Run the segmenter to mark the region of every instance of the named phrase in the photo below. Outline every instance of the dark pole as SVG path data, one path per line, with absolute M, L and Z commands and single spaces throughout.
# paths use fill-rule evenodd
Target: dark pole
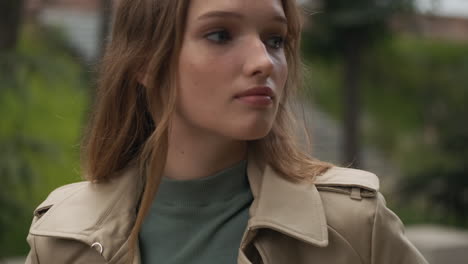
M 343 129 L 343 161 L 345 166 L 350 166 L 354 168 L 358 168 L 362 166 L 361 162 L 360 135 L 360 116 L 361 110 L 360 93 L 359 84 L 360 86 L 361 63 L 361 59 L 362 47 L 359 39 L 350 36 L 349 41 L 344 49 L 344 62 L 343 105 Z
M 13 50 L 16 46 L 17 41 L 18 37 L 18 33 L 20 26 L 23 8 L 24 4 L 24 0 L 1 0 L 0 3 L 0 51 L 4 51 Z

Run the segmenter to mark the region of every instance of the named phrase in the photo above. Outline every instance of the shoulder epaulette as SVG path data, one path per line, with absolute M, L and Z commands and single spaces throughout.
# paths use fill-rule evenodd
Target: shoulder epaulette
M 352 199 L 360 200 L 364 197 L 375 197 L 378 191 L 380 186 L 378 177 L 374 174 L 370 172 L 362 170 L 339 167 L 331 167 L 328 171 L 321 175 L 316 177 L 315 182 L 314 182 L 318 190 L 336 192 L 345 194 L 349 194 Z

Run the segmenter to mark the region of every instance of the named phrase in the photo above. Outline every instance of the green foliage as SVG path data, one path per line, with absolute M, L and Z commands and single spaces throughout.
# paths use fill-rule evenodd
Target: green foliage
M 84 110 L 87 105 L 87 84 L 88 78 L 82 67 L 70 54 L 57 32 L 51 32 L 27 25 L 23 30 L 15 53 L 0 54 L 0 111 L 2 119 L 0 130 L 0 182 L 0 204 L 2 211 L 0 218 L 0 257 L 26 254 L 28 248 L 25 240 L 32 216 L 32 211 L 47 195 L 51 190 L 66 183 L 79 180 L 78 142 L 84 116 Z
M 400 185 L 406 200 L 425 199 L 428 213 L 433 214 L 437 212 L 446 216 L 446 223 L 468 227 L 468 123 L 466 119 L 468 115 L 468 91 L 466 83 L 466 77 L 468 73 L 468 46 L 461 44 L 432 41 L 420 41 L 409 38 L 402 38 L 376 51 L 369 61 L 366 91 L 368 109 L 375 117 L 385 121 L 377 123 L 371 129 L 375 141 L 394 153 L 408 176 Z
M 422 222 L 433 222 L 468 227 L 468 121 L 468 91 L 466 83 L 468 72 L 468 46 L 463 44 L 429 40 L 398 36 L 388 40 L 370 51 L 366 56 L 363 67 L 363 95 L 364 99 L 365 131 L 367 142 L 377 145 L 389 155 L 403 169 L 404 177 L 392 197 L 398 196 L 401 203 L 393 202 L 400 208 L 403 220 L 411 223 Z M 339 117 L 340 107 L 339 101 L 341 89 L 335 78 L 341 74 L 341 65 L 339 61 L 325 63 L 324 61 L 313 57 L 309 86 L 313 87 L 314 100 L 335 117 Z

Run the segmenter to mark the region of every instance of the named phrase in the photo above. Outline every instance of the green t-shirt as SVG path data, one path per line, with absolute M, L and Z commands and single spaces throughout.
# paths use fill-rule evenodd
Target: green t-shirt
M 253 199 L 246 174 L 247 160 L 243 161 L 214 175 L 202 179 L 181 181 L 163 178 L 154 202 L 150 211 L 143 224 L 140 234 L 140 245 L 143 264 L 182 264 L 237 263 L 237 257 L 241 239 L 249 218 L 248 211 Z

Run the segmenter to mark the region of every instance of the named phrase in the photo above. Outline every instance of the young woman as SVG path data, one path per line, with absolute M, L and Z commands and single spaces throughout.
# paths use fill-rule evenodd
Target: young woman
M 64 186 L 54 191 L 36 210 L 28 239 L 31 249 L 26 263 L 257 263 L 278 264 L 293 263 L 376 264 L 395 263 L 404 264 L 427 263 L 404 236 L 401 222 L 385 205 L 376 176 L 364 171 L 336 167 L 313 159 L 300 150 L 295 142 L 293 121 L 289 107 L 299 81 L 300 59 L 298 54 L 301 28 L 300 14 L 294 0 L 119 0 L 111 39 L 102 63 L 98 96 L 84 147 L 86 176 L 88 181 Z

